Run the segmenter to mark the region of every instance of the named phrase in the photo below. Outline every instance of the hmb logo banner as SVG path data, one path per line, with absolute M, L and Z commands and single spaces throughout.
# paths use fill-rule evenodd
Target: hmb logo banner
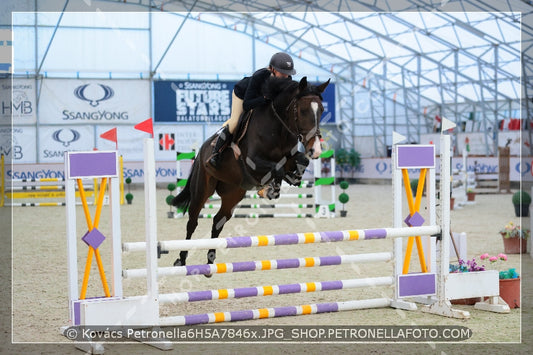
M 14 78 L 13 80 L 9 79 L 0 79 L 0 124 L 10 124 L 13 118 L 13 124 L 32 124 L 36 122 L 36 112 L 37 110 L 36 101 L 35 80 L 31 79 L 24 79 Z

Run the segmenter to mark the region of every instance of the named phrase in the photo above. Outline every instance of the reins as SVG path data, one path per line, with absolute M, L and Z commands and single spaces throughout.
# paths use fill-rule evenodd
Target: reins
M 299 132 L 299 128 L 296 123 L 296 128 L 297 132 L 295 133 L 279 115 L 276 110 L 274 106 L 273 102 L 271 102 L 271 107 L 275 117 L 276 117 L 288 132 L 294 136 L 301 142 L 303 143 L 303 135 Z M 289 104 L 286 109 L 287 113 L 288 113 L 291 106 L 293 106 L 293 117 L 295 122 L 298 121 L 298 108 L 297 104 L 299 99 L 293 98 Z M 320 132 L 319 123 L 315 122 L 316 131 L 314 136 L 321 136 Z M 300 99 L 307 98 L 319 97 L 315 95 L 308 95 L 300 98 Z M 320 119 L 318 117 L 317 121 Z

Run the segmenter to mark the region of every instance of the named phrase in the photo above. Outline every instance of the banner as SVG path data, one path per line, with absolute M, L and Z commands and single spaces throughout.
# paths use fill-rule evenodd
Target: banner
M 64 161 L 64 155 L 65 151 L 86 151 L 94 149 L 94 126 L 62 126 L 64 127 L 53 126 L 39 127 L 39 141 L 38 150 L 39 162 L 43 163 L 62 162 Z
M 40 123 L 47 124 L 108 124 L 112 125 L 123 124 L 134 124 L 146 120 L 150 115 L 150 82 L 146 80 L 102 80 L 44 79 L 40 98 L 39 111 Z
M 40 164 L 20 164 L 20 159 L 15 165 L 6 164 L 6 177 L 10 178 L 25 179 L 50 178 L 64 178 L 64 163 Z M 384 159 L 363 159 L 361 168 L 353 175 L 347 171 L 343 175 L 344 179 L 353 177 L 367 179 L 379 178 L 391 180 L 390 159 L 382 158 Z M 533 178 L 531 174 L 532 157 L 526 157 L 522 159 L 512 157 L 510 163 L 511 167 L 510 178 L 513 182 L 523 181 L 532 182 Z M 160 161 L 156 159 L 156 182 L 161 183 L 176 182 L 176 161 L 175 154 L 173 159 L 168 161 Z M 143 183 L 144 173 L 142 160 L 136 161 L 125 161 L 123 173 L 124 178 L 131 178 L 134 183 Z M 498 165 L 497 158 L 489 157 L 483 164 L 483 171 L 497 171 Z M 182 177 L 188 177 L 190 166 L 190 161 L 182 161 L 181 165 Z M 459 167 L 462 163 L 459 161 L 454 161 L 453 168 Z M 340 167 L 337 166 L 336 176 L 340 177 Z M 416 171 L 410 171 L 410 175 L 415 176 Z M 474 168 L 469 162 L 469 171 Z
M 335 107 L 335 83 L 330 83 L 326 88 L 322 94 L 323 101 L 322 102 L 324 109 L 324 111 L 320 120 L 321 124 L 333 124 L 336 122 Z M 314 82 L 313 85 L 322 84 L 319 82 Z
M 12 66 L 12 29 L 0 29 L 0 74 L 4 74 L 13 73 Z M 5 14 L 8 14 L 7 10 Z
M 215 123 L 220 124 L 229 119 L 231 112 L 231 99 L 233 88 L 236 82 L 230 81 L 154 81 L 154 118 L 155 122 L 163 122 L 167 123 L 172 122 L 186 123 L 197 122 Z
M 0 153 L 5 155 L 7 161 L 10 161 L 15 164 L 20 163 L 36 163 L 36 150 L 35 145 L 36 127 L 32 126 L 20 126 L 18 127 L 0 127 Z
M 188 123 L 197 122 L 221 124 L 230 118 L 231 110 L 231 100 L 233 88 L 237 82 L 229 81 L 154 81 L 154 121 L 161 123 L 169 123 L 173 122 L 182 123 Z M 335 123 L 335 85 L 330 83 L 322 95 L 323 99 L 324 112 L 321 118 L 321 123 Z M 320 83 L 314 83 L 315 86 Z
M 156 142 L 156 160 L 176 160 L 176 152 L 185 152 L 198 151 L 200 147 L 208 136 L 204 136 L 204 125 L 197 124 L 193 125 L 160 125 L 154 126 L 154 138 Z
M 36 89 L 35 91 L 36 81 L 33 79 L 5 78 L 7 79 L 0 79 L 0 124 L 5 125 L 13 123 L 13 125 L 24 124 L 35 124 L 37 107 L 36 102 Z

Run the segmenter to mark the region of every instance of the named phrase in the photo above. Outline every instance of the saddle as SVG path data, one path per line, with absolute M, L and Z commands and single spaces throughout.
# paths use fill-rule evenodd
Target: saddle
M 244 137 L 247 131 L 248 127 L 253 111 L 253 109 L 243 113 L 240 117 L 236 127 L 230 147 L 232 148 L 236 160 L 240 157 L 241 153 L 239 146 L 239 144 Z

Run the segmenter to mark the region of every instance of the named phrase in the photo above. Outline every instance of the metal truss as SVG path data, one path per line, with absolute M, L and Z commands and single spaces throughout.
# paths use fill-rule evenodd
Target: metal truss
M 410 142 L 419 142 L 421 134 L 433 132 L 436 116 L 445 117 L 456 122 L 460 128 L 465 121 L 473 119 L 485 137 L 485 153 L 491 155 L 497 152 L 499 122 L 518 111 L 528 124 L 533 120 L 533 25 L 533 8 L 529 1 L 511 0 L 504 1 L 492 0 L 358 0 L 305 0 L 100 0 L 98 4 L 128 4 L 133 10 L 174 12 L 185 21 L 200 21 L 205 24 L 241 32 L 273 47 L 287 52 L 316 67 L 321 76 L 332 76 L 337 86 L 337 123 L 343 130 L 342 147 L 352 147 L 356 136 L 374 136 L 374 156 L 385 156 L 391 131 L 395 130 L 407 136 Z M 166 60 L 166 51 L 152 63 L 151 74 L 156 75 L 160 64 Z M 533 138 L 528 128 L 529 142 Z M 167 50 L 174 44 L 170 40 Z

